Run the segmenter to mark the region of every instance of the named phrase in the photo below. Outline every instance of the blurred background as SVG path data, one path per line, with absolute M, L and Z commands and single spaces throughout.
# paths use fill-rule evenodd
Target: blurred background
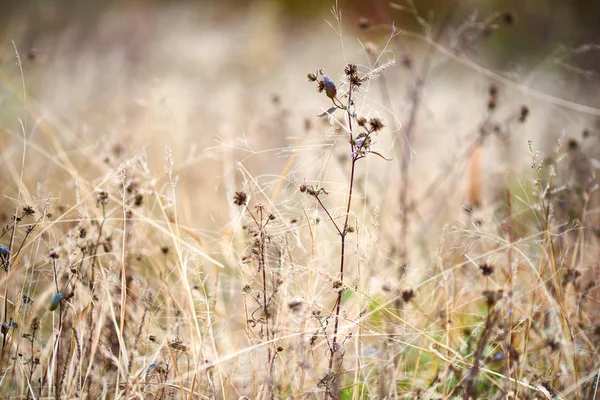
M 274 185 L 292 150 L 309 128 L 319 123 L 315 116 L 330 105 L 306 80 L 307 72 L 322 69 L 338 81 L 347 62 L 357 63 L 363 71 L 395 59 L 396 65 L 384 72 L 387 94 L 374 82 L 362 105 L 363 112 L 381 114 L 393 134 L 380 138 L 380 145 L 391 158 L 402 146 L 402 129 L 409 119 L 415 72 L 423 68 L 423 60 L 429 56 L 434 70 L 428 77 L 412 145 L 414 152 L 413 171 L 419 182 L 432 182 L 438 171 L 452 165 L 476 132 L 487 107 L 487 90 L 495 75 L 514 83 L 502 86 L 498 112 L 507 117 L 527 103 L 533 123 L 518 129 L 511 148 L 500 151 L 499 157 L 527 165 L 529 158 L 525 137 L 534 140 L 536 148 L 552 150 L 563 128 L 569 137 L 596 139 L 597 112 L 575 106 L 599 107 L 597 89 L 600 54 L 594 40 L 600 37 L 600 4 L 596 1 L 439 1 L 389 2 L 382 0 L 336 2 L 340 14 L 332 13 L 333 2 L 296 0 L 214 1 L 3 1 L 0 6 L 0 117 L 5 164 L 14 174 L 3 174 L 4 194 L 10 199 L 15 191 L 14 179 L 22 154 L 22 120 L 31 146 L 24 181 L 61 199 L 72 199 L 77 180 L 63 165 L 68 163 L 81 173 L 80 178 L 94 180 L 126 155 L 142 154 L 158 174 L 163 173 L 167 148 L 182 183 L 183 214 L 188 221 L 213 221 L 215 230 L 228 218 L 228 211 L 213 200 L 224 200 L 239 183 L 234 164 L 240 160 L 263 185 Z M 322 155 L 310 149 L 328 142 L 325 124 L 307 137 L 285 184 L 290 188 L 319 174 L 304 170 Z M 493 148 L 484 157 L 491 177 L 508 167 L 495 162 Z M 25 116 L 21 73 L 15 54 L 15 46 L 21 59 L 28 110 Z M 542 97 L 546 95 L 575 104 L 565 108 Z M 60 194 L 46 186 L 52 181 L 63 182 Z M 428 38 L 440 44 L 446 52 L 429 48 Z M 455 191 L 457 205 L 465 202 L 464 193 Z M 384 192 L 378 202 L 398 195 Z M 399 29 L 391 40 L 392 23 Z M 377 169 L 385 161 L 372 160 Z

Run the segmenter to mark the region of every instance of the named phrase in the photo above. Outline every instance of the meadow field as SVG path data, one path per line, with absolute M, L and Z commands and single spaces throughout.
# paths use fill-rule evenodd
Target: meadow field
M 549 33 L 540 27 L 547 17 L 519 4 L 513 10 L 472 1 L 310 2 L 275 0 L 209 2 L 139 0 L 128 2 L 6 2 L 0 28 L 0 304 L 1 310 L 0 397 L 16 399 L 600 399 L 600 198 L 597 173 L 600 166 L 600 45 L 571 37 L 556 41 L 563 32 L 591 32 L 573 12 Z

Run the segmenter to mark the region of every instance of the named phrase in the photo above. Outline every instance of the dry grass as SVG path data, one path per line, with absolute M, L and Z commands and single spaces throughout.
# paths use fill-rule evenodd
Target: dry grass
M 233 15 L 213 23 L 218 7 L 199 17 L 187 5 L 102 13 L 91 37 L 82 39 L 76 26 L 40 41 L 36 52 L 7 41 L 0 62 L 0 106 L 2 262 L 0 285 L 3 313 L 0 383 L 3 396 L 14 398 L 424 398 L 597 398 L 600 362 L 598 235 L 597 144 L 593 123 L 600 110 L 575 102 L 566 76 L 549 69 L 521 78 L 486 70 L 468 57 L 485 29 L 502 30 L 502 15 L 433 30 L 407 2 L 423 29 L 420 34 L 376 25 L 357 32 L 336 7 L 326 20 L 284 36 L 276 9 L 263 3 L 246 19 Z M 337 84 L 336 93 L 318 93 L 305 76 L 310 71 L 322 82 L 321 68 Z M 347 64 L 358 64 L 354 86 Z M 339 108 L 330 116 L 315 117 L 333 105 Z M 379 118 L 386 127 L 373 129 Z

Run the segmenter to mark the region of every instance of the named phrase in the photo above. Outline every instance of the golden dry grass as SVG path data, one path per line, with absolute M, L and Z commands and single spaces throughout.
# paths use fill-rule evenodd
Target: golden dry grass
M 600 109 L 573 101 L 579 95 L 569 91 L 568 77 L 549 68 L 516 77 L 483 68 L 450 41 L 381 26 L 357 32 L 338 10 L 287 34 L 277 9 L 262 1 L 246 15 L 226 15 L 216 6 L 199 16 L 191 5 L 103 11 L 87 37 L 76 24 L 39 40 L 35 55 L 19 44 L 18 21 L 14 23 L 15 43 L 5 42 L 0 63 L 0 129 L 3 232 L 0 241 L 8 253 L 1 276 L 3 311 L 1 386 L 3 396 L 30 398 L 324 398 L 327 391 L 334 398 L 595 398 L 598 386 L 598 254 L 597 138 L 580 136 L 600 114 Z M 353 94 L 357 117 L 382 118 L 387 126 L 374 137 L 373 149 L 390 160 L 372 154 L 357 163 L 350 211 L 347 215 L 350 161 L 348 116 L 340 109 L 331 117 L 318 117 L 332 102 L 306 81 L 306 73 L 323 69 L 336 83 L 342 99 L 344 66 L 354 62 L 363 77 L 391 62 Z M 346 215 L 353 231 L 346 236 L 344 280 L 339 284 L 340 234 Z M 318 199 L 300 191 L 302 184 L 327 189 Z M 334 336 L 340 343 L 334 371 L 328 370 Z M 342 297 L 338 332 L 334 332 L 337 294 Z M 247 194 L 247 207 L 232 204 L 239 190 Z M 489 94 L 492 82 L 499 93 Z

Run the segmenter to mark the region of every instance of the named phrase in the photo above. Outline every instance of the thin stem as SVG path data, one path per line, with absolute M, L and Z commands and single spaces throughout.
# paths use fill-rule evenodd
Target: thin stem
M 352 158 L 349 185 L 349 190 L 343 229 L 340 235 L 341 245 L 340 254 L 339 287 L 335 307 L 336 309 L 334 321 L 334 329 L 329 361 L 329 374 L 333 374 L 334 361 L 337 359 L 340 365 L 342 360 L 338 353 L 339 352 L 338 335 L 342 296 L 343 292 L 345 253 L 345 241 L 348 230 L 348 224 L 351 205 L 355 172 L 357 157 L 354 153 L 352 121 L 352 114 L 350 110 L 352 103 L 352 95 L 353 85 L 350 84 L 348 95 L 348 103 L 347 107 L 348 125 L 350 136 L 350 142 Z M 334 373 L 332 384 L 327 386 L 326 393 L 326 397 L 332 396 L 332 392 L 336 394 L 339 392 L 339 377 Z
M 318 196 L 317 194 L 315 197 L 320 205 L 327 214 L 330 220 L 333 224 L 337 231 L 340 236 L 343 236 L 343 234 L 341 230 L 339 228 L 337 224 L 331 215 L 328 210 L 324 205 Z

